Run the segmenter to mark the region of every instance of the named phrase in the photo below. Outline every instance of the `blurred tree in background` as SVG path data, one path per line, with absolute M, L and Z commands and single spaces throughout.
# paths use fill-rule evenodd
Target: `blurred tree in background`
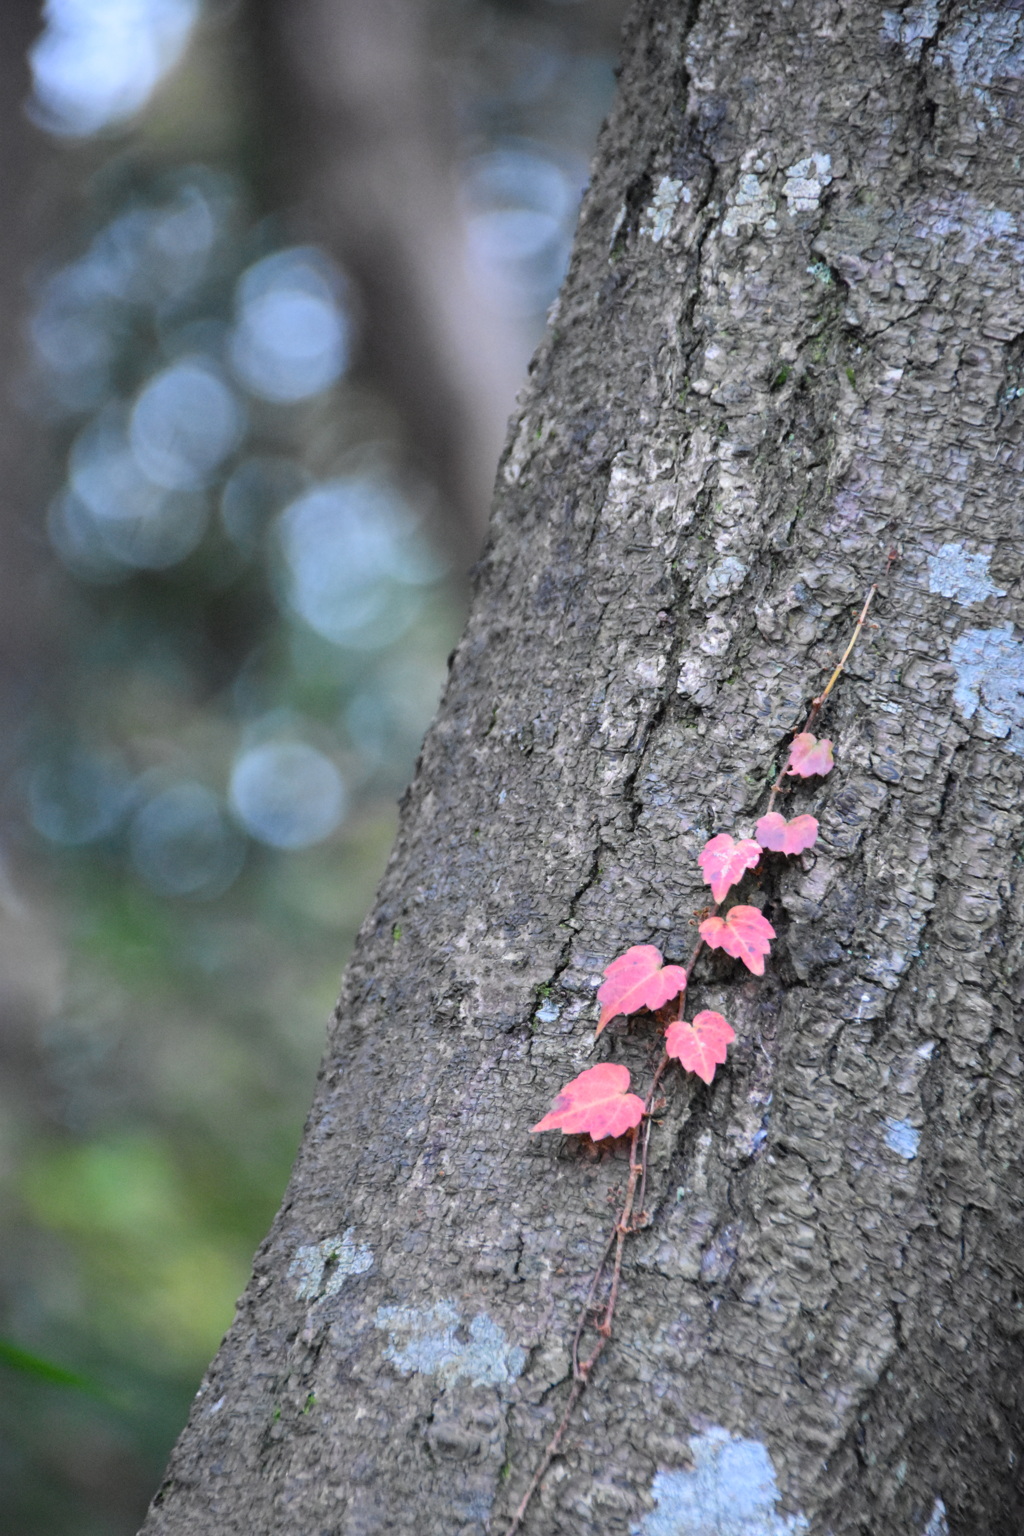
M 611 91 L 619 0 L 439 0 L 430 8 L 399 0 L 9 0 L 0 19 L 4 388 L 0 410 L 4 771 L 0 890 L 1 1528 L 19 1535 L 117 1536 L 134 1531 L 288 1175 L 344 959 L 393 837 L 395 800 L 408 776 L 461 618 L 463 579 L 476 554 L 504 419 L 561 278 L 588 158 Z

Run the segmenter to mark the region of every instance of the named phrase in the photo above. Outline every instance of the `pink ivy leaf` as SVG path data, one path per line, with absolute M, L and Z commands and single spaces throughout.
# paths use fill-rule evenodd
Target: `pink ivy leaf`
M 594 1141 L 611 1136 L 619 1136 L 638 1125 L 644 1113 L 644 1101 L 637 1095 L 629 1091 L 630 1073 L 624 1065 L 603 1063 L 584 1071 L 563 1087 L 555 1098 L 552 1110 L 531 1128 L 532 1133 L 559 1129 L 566 1134 L 588 1134 Z
M 697 1014 L 692 1022 L 678 1021 L 670 1025 L 666 1034 L 666 1050 L 668 1055 L 678 1060 L 687 1071 L 693 1072 L 709 1085 L 713 1079 L 716 1066 L 725 1062 L 728 1045 L 736 1039 L 735 1032 L 722 1015 L 714 1010 L 703 1010 Z
M 715 902 L 721 902 L 730 888 L 742 878 L 746 870 L 754 868 L 760 859 L 761 847 L 752 839 L 746 838 L 735 841 L 731 835 L 723 833 L 710 838 L 697 858 L 702 871 L 705 883 L 710 885 Z
M 713 916 L 700 923 L 698 930 L 702 939 L 712 948 L 723 948 L 727 954 L 742 961 L 752 973 L 759 976 L 764 974 L 764 957 L 770 953 L 770 940 L 776 936 L 772 926 L 754 906 L 738 905 L 729 910 L 725 918 Z
M 604 969 L 605 981 L 598 990 L 597 999 L 603 1005 L 596 1033 L 600 1034 L 610 1020 L 620 1014 L 627 1015 L 645 1008 L 653 1010 L 662 1006 L 686 987 L 687 977 L 685 969 L 676 965 L 663 965 L 661 952 L 653 945 L 633 946 Z
M 834 765 L 831 739 L 819 739 L 811 732 L 801 732 L 793 740 L 784 773 L 805 778 L 829 773 Z
M 817 840 L 819 825 L 817 819 L 806 813 L 789 820 L 776 812 L 769 812 L 758 820 L 756 827 L 757 842 L 765 849 L 789 855 L 798 853 L 810 848 Z

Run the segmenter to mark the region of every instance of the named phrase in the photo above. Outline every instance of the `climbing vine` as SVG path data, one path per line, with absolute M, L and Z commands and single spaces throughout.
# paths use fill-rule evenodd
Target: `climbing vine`
M 771 854 L 789 858 L 813 847 L 820 827 L 812 814 L 786 819 L 775 806 L 794 780 L 823 778 L 834 766 L 832 741 L 813 733 L 822 709 L 839 679 L 867 621 L 878 584 L 871 585 L 847 645 L 821 693 L 812 700 L 806 721 L 791 741 L 787 756 L 769 792 L 767 810 L 756 822 L 752 836 L 714 835 L 703 847 L 697 860 L 715 905 L 700 915 L 697 943 L 685 965 L 667 964 L 654 944 L 634 945 L 607 966 L 597 996 L 601 1009 L 595 1039 L 615 1017 L 645 1014 L 663 1036 L 663 1053 L 644 1094 L 633 1092 L 628 1068 L 608 1061 L 585 1070 L 561 1088 L 550 1111 L 530 1129 L 588 1136 L 593 1141 L 629 1134 L 629 1170 L 622 1203 L 608 1235 L 577 1318 L 571 1349 L 572 1384 L 562 1416 L 505 1534 L 516 1536 L 537 1489 L 563 1441 L 574 1410 L 612 1336 L 626 1242 L 650 1223 L 645 1207 L 649 1144 L 654 1117 L 665 1105 L 658 1093 L 673 1062 L 710 1085 L 737 1035 L 722 1013 L 705 1008 L 684 1019 L 691 998 L 694 969 L 704 949 L 720 949 L 761 977 L 776 931 L 755 905 L 736 903 L 722 910 L 732 891 Z

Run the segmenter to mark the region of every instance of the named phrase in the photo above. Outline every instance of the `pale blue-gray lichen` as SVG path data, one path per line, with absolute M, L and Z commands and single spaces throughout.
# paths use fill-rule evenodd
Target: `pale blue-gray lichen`
M 403 1375 L 416 1373 L 437 1376 L 446 1387 L 463 1378 L 478 1386 L 499 1386 L 510 1382 L 523 1373 L 527 1354 L 521 1347 L 510 1345 L 502 1328 L 485 1313 L 476 1314 L 463 1330 L 468 1336 L 464 1341 L 457 1336 L 463 1322 L 460 1310 L 453 1301 L 444 1300 L 425 1307 L 403 1306 L 382 1306 L 376 1311 L 375 1326 L 388 1333 L 390 1341 L 382 1353 Z
M 950 1536 L 946 1507 L 941 1498 L 936 1498 L 929 1519 L 922 1532 L 922 1536 Z
M 335 1294 L 349 1277 L 366 1272 L 373 1264 L 373 1252 L 367 1245 L 354 1242 L 354 1228 L 350 1227 L 342 1235 L 325 1239 L 316 1244 L 300 1246 L 288 1270 L 288 1277 L 298 1280 L 296 1295 L 298 1299 L 326 1298 Z
M 753 172 L 740 175 L 736 189 L 729 194 L 729 205 L 722 224 L 722 235 L 734 237 L 739 234 L 744 225 L 761 226 L 769 233 L 773 233 L 779 228 L 774 215 L 777 209 L 777 204 L 771 192 L 769 182 L 762 183 Z M 755 162 L 755 170 L 764 168 L 761 162 Z
M 1010 750 L 1024 756 L 1024 643 L 1015 638 L 1012 624 L 990 629 L 973 628 L 964 632 L 951 647 L 951 661 L 956 673 L 954 701 L 966 719 L 972 719 L 976 714 L 984 730 L 991 735 L 1005 740 Z
M 939 13 L 938 0 L 923 0 L 923 3 L 910 4 L 900 11 L 890 10 L 883 12 L 883 36 L 888 40 L 899 43 L 910 60 L 917 61 L 921 56 L 924 42 L 934 37 L 938 27 Z
M 818 209 L 822 192 L 832 182 L 831 157 L 826 153 L 815 152 L 786 169 L 783 193 L 790 213 L 809 212 Z
M 888 1117 L 885 1121 L 885 1141 L 887 1146 L 898 1155 L 908 1161 L 917 1157 L 921 1133 L 906 1120 Z
M 929 587 L 931 592 L 951 597 L 962 604 L 979 603 L 992 596 L 1004 596 L 1005 592 L 994 584 L 988 574 L 989 557 L 984 554 L 971 554 L 960 544 L 948 542 L 928 557 Z
M 1024 17 L 1017 6 L 1000 9 L 991 8 L 976 14 L 967 14 L 943 34 L 934 56 L 935 68 L 948 65 L 958 88 L 969 92 L 995 116 L 1001 109 L 1002 92 L 997 84 L 1002 80 L 1018 80 L 1024 71 Z
M 641 233 L 649 235 L 655 243 L 660 242 L 668 233 L 680 201 L 687 203 L 691 200 L 690 190 L 679 180 L 667 177 L 662 177 L 657 187 L 651 204 L 645 211 Z
M 763 1442 L 732 1436 L 726 1429 L 716 1426 L 689 1440 L 694 1465 L 692 1470 L 657 1471 L 651 1488 L 656 1507 L 631 1529 L 633 1536 L 795 1536 L 809 1528 L 804 1516 L 778 1513 L 779 1492 L 771 1456 Z
M 744 562 L 733 556 L 725 556 L 708 570 L 703 581 L 704 590 L 709 600 L 715 601 L 736 591 L 742 586 L 749 568 Z

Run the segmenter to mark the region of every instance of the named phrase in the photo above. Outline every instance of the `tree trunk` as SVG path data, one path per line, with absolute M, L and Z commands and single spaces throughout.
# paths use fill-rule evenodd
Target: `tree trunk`
M 572 270 L 500 470 L 492 536 L 471 618 L 406 804 L 396 848 L 347 977 L 291 1187 L 145 1527 L 146 1536 L 502 1532 L 567 1398 L 568 1340 L 626 1174 L 622 1149 L 528 1133 L 566 1078 L 606 1056 L 649 1075 L 649 1031 L 592 1036 L 599 971 L 629 944 L 650 941 L 681 962 L 706 895 L 695 856 L 711 831 L 750 831 L 770 772 L 845 640 L 862 594 L 900 549 L 865 638 L 823 718 L 838 764 L 821 789 L 792 792 L 786 808 L 820 817 L 819 846 L 766 881 L 758 898 L 779 934 L 764 982 L 717 954 L 698 971 L 700 1005 L 722 1008 L 741 1036 L 711 1088 L 670 1080 L 668 1112 L 652 1143 L 651 1227 L 628 1247 L 616 1334 L 526 1523 L 535 1536 L 785 1536 L 791 1532 L 1010 1536 L 1024 1528 L 1020 1462 L 1024 1368 L 1021 1052 L 1012 1010 L 1021 979 L 1020 866 L 1024 726 L 1019 479 L 1024 459 L 1024 182 L 1020 174 L 1024 17 L 1018 4 L 982 12 L 945 0 L 893 10 L 846 0 L 645 0 L 627 30 L 622 85 L 584 205 Z

